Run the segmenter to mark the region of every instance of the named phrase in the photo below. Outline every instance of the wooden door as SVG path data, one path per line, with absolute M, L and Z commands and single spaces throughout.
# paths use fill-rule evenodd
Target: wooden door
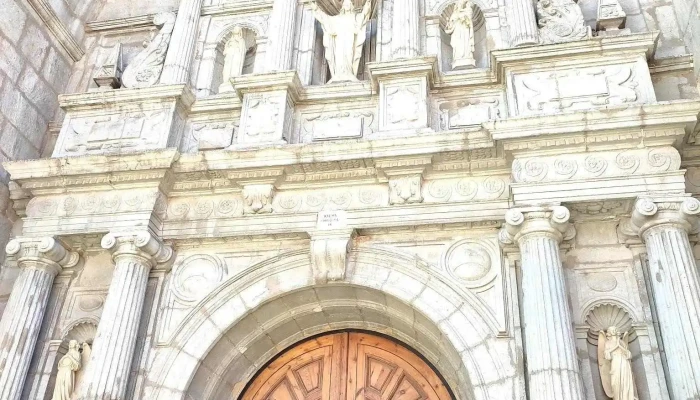
M 304 342 L 288 350 L 267 366 L 255 379 L 242 396 L 241 400 L 450 400 L 451 396 L 436 373 L 416 354 L 395 342 L 375 335 L 354 332 L 327 335 Z

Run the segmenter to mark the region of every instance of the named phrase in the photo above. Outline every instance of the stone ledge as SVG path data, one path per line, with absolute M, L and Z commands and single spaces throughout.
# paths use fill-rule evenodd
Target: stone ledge
M 136 102 L 143 103 L 158 103 L 164 100 L 181 100 L 188 108 L 194 101 L 195 97 L 187 85 L 177 84 L 179 85 L 158 85 L 146 88 L 137 88 L 86 92 L 86 93 L 65 94 L 58 97 L 60 107 L 66 111 L 101 110 L 108 106 L 129 105 Z

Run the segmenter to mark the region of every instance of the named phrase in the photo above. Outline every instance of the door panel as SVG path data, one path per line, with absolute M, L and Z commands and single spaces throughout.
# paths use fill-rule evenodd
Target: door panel
M 359 333 L 337 333 L 310 340 L 288 350 L 261 372 L 241 398 L 243 400 L 449 400 L 451 397 L 439 378 L 429 366 L 413 352 L 390 340 L 369 334 Z

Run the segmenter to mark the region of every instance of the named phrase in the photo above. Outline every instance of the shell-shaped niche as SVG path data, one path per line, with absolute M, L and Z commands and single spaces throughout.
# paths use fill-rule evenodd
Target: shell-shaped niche
M 589 343 L 597 344 L 599 330 L 605 331 L 612 326 L 617 327 L 619 332 L 629 332 L 632 337 L 633 325 L 633 320 L 630 314 L 621 307 L 615 304 L 607 303 L 602 303 L 592 308 L 588 313 L 586 317 L 586 323 L 589 327 L 588 336 Z
M 93 341 L 96 335 L 97 327 L 97 322 L 92 320 L 81 320 L 74 323 L 66 329 L 66 332 L 62 338 L 65 342 L 69 342 L 71 340 L 75 340 L 79 343 L 87 343 L 92 344 Z

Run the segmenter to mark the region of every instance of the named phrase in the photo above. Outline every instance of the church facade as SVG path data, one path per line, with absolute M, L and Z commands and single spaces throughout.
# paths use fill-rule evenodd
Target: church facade
M 648 3 L 629 0 L 231 0 L 183 0 L 150 4 L 105 2 L 68 25 L 55 5 L 32 0 L 32 16 L 65 62 L 65 85 L 49 94 L 56 102 L 42 154 L 6 155 L 0 193 L 0 239 L 6 248 L 0 276 L 0 399 L 299 400 L 384 399 L 677 400 L 700 399 L 700 270 L 697 263 L 700 204 L 699 96 L 693 56 L 700 34 L 697 2 Z M 19 100 L 4 90 L 16 80 L 3 68 L 34 63 L 20 56 L 0 66 L 0 143 L 28 113 L 11 112 Z M 0 38 L 9 50 L 24 51 L 5 26 Z M 73 16 L 97 3 L 69 3 Z M 16 84 L 29 99 L 34 86 Z

